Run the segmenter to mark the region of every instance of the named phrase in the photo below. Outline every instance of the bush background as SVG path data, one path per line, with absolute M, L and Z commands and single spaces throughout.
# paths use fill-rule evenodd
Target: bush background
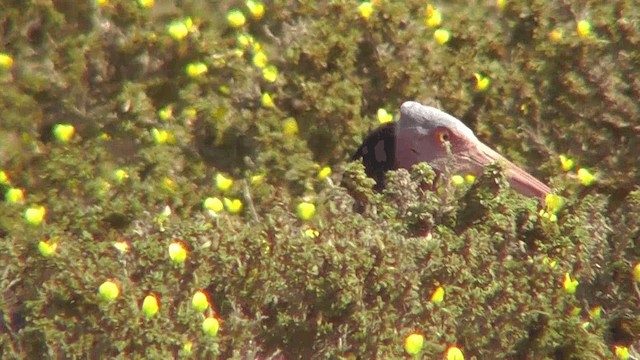
M 159 1 L 149 10 L 132 1 L 111 0 L 103 7 L 88 1 L 4 1 L 0 5 L 0 51 L 13 56 L 13 68 L 0 71 L 0 168 L 10 177 L 1 194 L 13 186 L 26 190 L 25 203 L 0 202 L 0 239 L 2 327 L 0 353 L 3 358 L 363 358 L 404 358 L 403 339 L 414 331 L 426 335 L 421 358 L 438 358 L 454 343 L 471 359 L 611 359 L 614 346 L 630 346 L 640 339 L 639 295 L 630 271 L 640 257 L 640 193 L 635 189 L 639 178 L 640 6 L 634 1 L 508 1 L 502 10 L 492 1 L 434 2 L 453 38 L 444 46 L 438 45 L 424 22 L 425 1 L 376 1 L 370 19 L 359 17 L 357 1 L 268 1 L 263 19 L 252 19 L 243 2 Z M 444 185 L 436 192 L 419 192 L 419 183 L 431 181 L 429 168 L 393 173 L 386 193 L 372 194 L 359 166 L 347 162 L 367 132 L 378 126 L 377 108 L 395 113 L 406 99 L 434 105 L 462 119 L 481 139 L 553 186 L 567 200 L 555 223 L 539 216 L 537 202 L 509 192 L 498 169 L 492 168 L 467 191 Z M 222 328 L 217 337 L 206 337 L 200 328 L 202 316 L 190 308 L 192 294 L 206 288 Z M 241 32 L 252 35 L 279 73 L 276 82 L 268 82 L 251 60 L 257 48 L 240 48 L 236 39 Z M 596 185 L 585 187 L 559 167 L 558 154 L 566 154 L 597 175 Z M 240 214 L 221 212 L 215 218 L 202 209 L 203 199 L 212 196 L 242 199 L 244 207 Z M 98 298 L 97 287 L 108 278 L 118 282 L 122 296 L 108 305 Z M 166 26 L 187 16 L 193 20 L 195 30 L 179 41 L 170 37 Z M 23 220 L 24 209 L 35 204 L 47 207 L 46 222 L 34 228 Z M 162 305 L 158 316 L 146 320 L 139 310 L 143 298 L 152 291 Z M 170 262 L 166 247 L 179 239 L 190 251 L 183 267 Z M 317 204 L 318 214 L 308 222 L 296 218 L 295 207 L 303 199 Z M 63 144 L 52 136 L 53 125 L 72 124 L 77 130 L 71 142 Z M 249 19 L 242 29 L 229 28 L 225 14 L 236 7 Z M 46 259 L 37 250 L 40 240 L 57 241 L 57 254 Z M 209 72 L 197 78 L 188 77 L 184 68 L 195 61 L 205 63 Z M 236 179 L 232 188 L 223 194 L 213 182 L 219 172 Z M 575 295 L 566 294 L 562 284 L 565 272 L 581 282 Z M 487 92 L 476 92 L 474 72 L 489 76 L 491 85 Z M 592 23 L 592 36 L 578 37 L 575 24 L 584 18 Z M 176 141 L 158 145 L 152 129 L 170 131 Z M 438 285 L 447 291 L 442 304 L 429 302 Z M 332 166 L 332 181 L 317 179 L 318 169 Z M 127 240 L 132 250 L 122 255 L 112 245 Z M 300 131 L 292 136 L 283 129 L 294 118 Z M 271 95 L 276 106 L 266 108 L 260 101 L 264 92 Z M 113 176 L 115 169 L 124 169 L 130 177 L 119 183 Z M 558 28 L 564 36 L 552 42 L 548 34 Z M 159 117 L 161 109 L 173 111 L 168 121 Z M 599 317 L 588 314 L 596 305 L 604 309 Z M 305 236 L 306 229 L 317 230 L 318 237 Z M 167 205 L 173 212 L 166 218 L 160 215 Z M 250 181 L 255 175 L 264 175 L 264 182 Z

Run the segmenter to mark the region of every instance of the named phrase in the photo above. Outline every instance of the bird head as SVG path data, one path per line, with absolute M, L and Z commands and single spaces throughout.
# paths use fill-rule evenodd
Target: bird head
M 493 162 L 500 162 L 505 168 L 507 177 L 512 187 L 520 193 L 527 196 L 543 198 L 550 193 L 549 187 L 518 166 L 514 164 L 480 141 L 471 130 L 458 119 L 438 109 L 410 101 L 402 104 L 400 120 L 395 127 L 395 167 L 409 169 L 414 165 L 421 162 L 427 162 L 437 171 L 445 175 L 460 174 L 472 174 L 477 176 L 481 174 L 485 166 Z

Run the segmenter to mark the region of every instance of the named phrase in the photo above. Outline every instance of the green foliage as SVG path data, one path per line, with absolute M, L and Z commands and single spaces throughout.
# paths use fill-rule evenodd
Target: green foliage
M 149 10 L 134 1 L 55 2 L 10 1 L 0 6 L 1 52 L 13 56 L 13 68 L 0 68 L 0 168 L 10 179 L 0 184 L 0 197 L 12 186 L 26 190 L 25 203 L 0 202 L 1 321 L 0 358 L 130 357 L 135 358 L 403 358 L 405 337 L 417 331 L 425 336 L 422 358 L 440 358 L 450 344 L 457 344 L 469 359 L 611 359 L 614 345 L 636 346 L 640 340 L 637 286 L 630 271 L 639 260 L 640 203 L 638 146 L 640 37 L 636 22 L 640 9 L 627 2 L 508 1 L 505 8 L 465 2 L 436 2 L 453 37 L 446 45 L 437 45 L 424 21 L 425 2 L 374 1 L 374 11 L 368 20 L 358 15 L 357 2 L 275 1 L 267 4 L 263 19 L 252 18 L 243 3 L 215 5 L 205 1 L 159 1 Z M 367 131 L 378 125 L 377 108 L 395 112 L 406 99 L 436 105 L 464 120 L 482 139 L 549 182 L 567 199 L 554 222 L 540 213 L 541 203 L 513 194 L 498 166 L 491 166 L 471 185 L 456 188 L 425 165 L 389 173 L 387 190 L 376 194 L 360 163 L 346 162 Z M 559 167 L 558 154 L 565 154 L 597 175 L 596 185 L 585 187 Z M 204 198 L 241 199 L 244 207 L 239 214 L 203 210 Z M 278 70 L 277 81 L 267 80 L 252 58 L 261 51 Z M 37 205 L 46 207 L 46 222 L 35 227 L 23 220 L 24 209 Z M 202 315 L 191 308 L 191 296 L 205 289 L 213 306 Z M 99 298 L 98 287 L 108 279 L 119 285 L 120 295 L 110 303 Z M 232 8 L 242 9 L 249 22 L 240 30 L 228 27 L 225 15 Z M 167 247 L 177 240 L 189 251 L 184 265 L 171 262 Z M 168 34 L 168 24 L 191 18 L 188 35 L 179 41 Z M 161 310 L 148 320 L 140 310 L 144 297 L 155 293 Z M 76 132 L 66 144 L 53 138 L 53 126 L 72 123 Z M 294 209 L 302 200 L 316 204 L 317 212 L 308 222 L 297 217 Z M 216 337 L 206 336 L 201 327 L 204 316 L 215 316 L 222 324 Z M 593 29 L 590 37 L 578 37 L 575 24 L 588 14 Z M 234 178 L 233 187 L 223 192 L 214 185 L 216 173 Z M 207 65 L 206 74 L 190 77 L 184 69 L 193 62 Z M 487 91 L 476 92 L 474 72 L 492 79 Z M 568 294 L 562 285 L 566 273 L 580 282 L 575 294 Z M 40 240 L 58 245 L 54 255 L 46 258 L 38 250 Z M 316 176 L 319 168 L 331 164 L 334 175 L 323 181 Z M 295 118 L 298 134 L 282 131 L 286 118 Z M 442 303 L 430 301 L 438 286 L 446 290 Z M 266 92 L 275 100 L 273 108 L 260 102 Z M 251 35 L 250 45 L 239 44 L 238 35 Z M 172 135 L 159 142 L 154 130 Z M 552 30 L 562 30 L 560 39 L 549 38 Z M 596 305 L 604 309 L 599 316 L 589 314 Z M 129 244 L 124 253 L 113 244 Z

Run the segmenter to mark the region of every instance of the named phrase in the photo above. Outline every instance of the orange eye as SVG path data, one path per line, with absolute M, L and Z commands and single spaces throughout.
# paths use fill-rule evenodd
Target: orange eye
M 435 135 L 437 142 L 441 144 L 449 141 L 450 138 L 449 135 L 448 131 L 445 129 L 437 129 Z

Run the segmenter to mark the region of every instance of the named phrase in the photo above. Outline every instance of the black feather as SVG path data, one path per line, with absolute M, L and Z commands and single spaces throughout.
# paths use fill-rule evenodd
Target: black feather
M 388 123 L 383 125 L 368 135 L 352 157 L 353 161 L 361 159 L 364 166 L 367 176 L 375 180 L 376 184 L 374 188 L 377 192 L 383 190 L 385 186 L 385 175 L 387 171 L 396 169 L 395 153 L 396 137 L 396 123 Z M 376 159 L 376 146 L 383 146 L 384 155 L 384 159 Z

